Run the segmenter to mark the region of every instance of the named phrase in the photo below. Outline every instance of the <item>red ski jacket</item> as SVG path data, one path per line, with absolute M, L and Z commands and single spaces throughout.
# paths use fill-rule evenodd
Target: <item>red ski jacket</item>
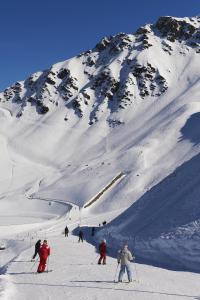
M 105 255 L 106 251 L 106 244 L 107 243 L 103 242 L 99 245 L 99 249 L 100 253 L 104 253 Z
M 44 244 L 40 247 L 39 254 L 39 256 L 45 259 L 47 259 L 47 258 L 50 254 L 50 247 L 48 245 Z

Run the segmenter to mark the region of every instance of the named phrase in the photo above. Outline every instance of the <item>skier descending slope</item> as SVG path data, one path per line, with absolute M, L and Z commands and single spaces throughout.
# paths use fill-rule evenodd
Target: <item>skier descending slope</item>
M 133 281 L 132 280 L 132 274 L 130 261 L 134 259 L 134 258 L 131 253 L 128 249 L 128 245 L 126 243 L 122 249 L 118 251 L 118 255 L 117 260 L 118 260 L 118 264 L 121 263 L 121 266 L 118 278 L 119 283 L 120 282 L 122 282 L 123 274 L 124 276 L 125 270 L 127 273 L 129 282 Z
M 47 243 L 47 240 L 44 240 L 42 246 L 41 246 L 39 251 L 40 261 L 37 272 L 40 273 L 45 271 L 46 263 L 47 259 L 50 254 L 50 248 Z
M 100 257 L 98 263 L 99 264 L 101 264 L 102 259 L 103 260 L 103 264 L 106 264 L 106 241 L 105 239 L 103 240 L 102 241 L 99 246 Z

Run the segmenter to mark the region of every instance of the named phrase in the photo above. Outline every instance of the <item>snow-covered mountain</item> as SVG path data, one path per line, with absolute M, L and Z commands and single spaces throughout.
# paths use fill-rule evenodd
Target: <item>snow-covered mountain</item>
M 108 221 L 116 217 L 106 228 L 107 239 L 118 244 L 123 240 L 128 240 L 136 250 L 136 254 L 146 261 L 176 268 L 199 270 L 199 243 L 200 239 L 199 178 L 200 106 L 200 17 L 186 18 L 161 17 L 155 24 L 142 26 L 133 34 L 121 34 L 104 38 L 92 49 L 66 61 L 55 64 L 48 70 L 34 74 L 24 81 L 15 83 L 0 94 L 0 111 L 1 125 L 0 132 L 1 154 L 0 167 L 2 215 L 19 216 L 20 220 L 34 212 L 43 211 L 42 219 L 47 218 L 52 213 L 51 208 L 42 207 L 35 198 L 67 200 L 80 206 L 83 220 L 89 215 L 100 215 L 108 212 Z M 56 206 L 53 214 L 60 215 L 60 208 Z M 124 175 L 109 185 L 120 174 Z

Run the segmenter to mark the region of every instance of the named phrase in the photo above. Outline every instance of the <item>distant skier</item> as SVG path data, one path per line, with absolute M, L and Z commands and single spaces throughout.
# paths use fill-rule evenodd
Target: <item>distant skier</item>
M 83 243 L 83 239 L 84 235 L 82 230 L 79 231 L 79 236 L 78 234 L 79 238 L 78 242 L 82 241 Z
M 44 240 L 42 245 L 41 246 L 39 250 L 40 261 L 37 272 L 40 273 L 44 272 L 46 267 L 46 263 L 49 255 L 50 255 L 50 248 L 47 243 L 47 240 Z
M 99 249 L 100 257 L 98 261 L 98 264 L 101 264 L 102 259 L 103 260 L 103 264 L 106 264 L 106 249 L 107 251 L 106 247 L 107 248 L 106 244 L 106 240 L 104 239 L 103 239 L 99 246 Z
M 128 245 L 126 243 L 122 249 L 118 251 L 118 255 L 117 260 L 118 260 L 118 264 L 121 263 L 121 266 L 118 278 L 119 283 L 120 282 L 122 282 L 122 279 L 125 272 L 126 270 L 129 282 L 133 281 L 132 280 L 132 274 L 130 261 L 134 259 L 134 258 L 131 253 L 128 249 Z
M 39 256 L 39 251 L 41 244 L 41 240 L 38 240 L 35 245 L 35 252 L 32 258 L 32 260 L 33 262 L 38 253 Z
M 92 227 L 91 234 L 92 237 L 94 237 L 95 233 L 95 227 Z
M 67 236 L 68 237 L 69 230 L 67 226 L 66 226 L 64 231 L 65 233 L 65 238 Z

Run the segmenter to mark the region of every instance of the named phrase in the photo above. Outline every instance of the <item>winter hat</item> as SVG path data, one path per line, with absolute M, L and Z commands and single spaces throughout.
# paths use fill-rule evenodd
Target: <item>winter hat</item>
M 106 243 L 106 239 L 103 239 L 103 242 Z

